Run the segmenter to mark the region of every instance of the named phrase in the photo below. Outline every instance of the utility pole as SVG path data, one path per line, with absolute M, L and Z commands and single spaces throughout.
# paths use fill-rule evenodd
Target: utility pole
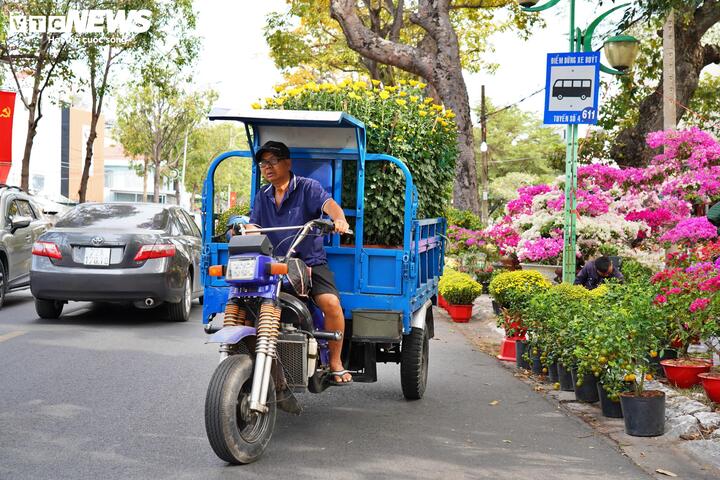
M 482 84 L 481 91 L 481 144 L 480 148 L 481 152 L 481 186 L 482 190 L 481 205 L 481 220 L 483 225 L 487 225 L 489 213 L 488 202 L 489 198 L 488 189 L 488 179 L 489 175 L 488 160 L 487 129 L 487 116 L 485 94 L 485 86 Z
M 675 53 L 675 18 L 674 11 L 671 11 L 668 16 L 663 27 L 663 128 L 666 130 L 675 130 L 677 125 L 676 98 L 676 76 Z

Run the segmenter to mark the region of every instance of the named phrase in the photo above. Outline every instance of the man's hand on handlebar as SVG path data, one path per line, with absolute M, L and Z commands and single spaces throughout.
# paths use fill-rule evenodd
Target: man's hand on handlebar
M 346 220 L 344 219 L 339 219 L 334 221 L 335 230 L 333 230 L 337 233 L 341 234 L 345 234 L 349 232 L 350 230 L 350 226 Z

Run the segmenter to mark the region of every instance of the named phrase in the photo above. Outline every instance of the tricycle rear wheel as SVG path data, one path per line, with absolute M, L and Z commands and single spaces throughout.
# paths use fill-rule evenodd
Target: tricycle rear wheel
M 411 400 L 416 400 L 421 399 L 426 389 L 427 381 L 429 358 L 429 339 L 426 329 L 412 328 L 411 333 L 403 337 L 401 348 L 401 384 L 403 393 L 406 399 Z
M 276 417 L 276 395 L 271 376 L 266 403 L 268 410 L 262 414 L 251 412 L 248 405 L 252 383 L 254 363 L 249 355 L 237 354 L 227 358 L 218 366 L 209 384 L 206 398 L 205 411 L 206 432 L 211 446 L 218 457 L 231 464 L 245 464 L 254 462 L 261 457 L 272 436 Z

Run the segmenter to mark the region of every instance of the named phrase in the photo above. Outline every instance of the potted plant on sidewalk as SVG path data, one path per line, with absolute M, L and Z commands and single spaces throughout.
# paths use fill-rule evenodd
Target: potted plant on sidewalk
M 639 284 L 613 285 L 606 296 L 603 322 L 607 327 L 605 331 L 603 347 L 607 355 L 606 371 L 602 378 L 602 384 L 610 396 L 618 395 L 620 399 L 626 433 L 633 436 L 657 436 L 664 434 L 665 416 L 665 395 L 663 391 L 646 389 L 646 381 L 653 379 L 650 372 L 652 368 L 648 352 L 659 350 L 667 335 L 667 324 L 659 314 L 657 305 L 653 304 L 654 289 L 647 285 Z
M 713 305 L 717 290 L 720 289 L 720 272 L 712 262 L 698 262 L 686 267 L 669 268 L 654 275 L 651 281 L 657 290 L 653 302 L 667 323 L 672 346 L 677 347 L 679 355 L 677 359 L 668 359 L 660 361 L 669 383 L 680 388 L 688 388 L 700 382 L 699 374 L 708 372 L 712 366 L 711 360 L 689 355 L 688 350 L 690 344 L 704 340 L 708 341 L 717 330 L 716 312 L 717 308 Z
M 461 273 L 457 273 L 439 285 L 439 289 L 440 293 L 448 303 L 447 310 L 454 322 L 461 323 L 467 323 L 472 316 L 473 301 L 482 294 L 482 286 L 468 275 Z
M 497 318 L 498 327 L 505 329 L 505 337 L 499 358 L 503 360 L 511 361 L 516 358 L 516 352 L 515 341 L 524 340 L 527 328 L 523 323 L 523 313 L 527 308 L 532 298 L 536 295 L 550 288 L 551 284 L 537 272 L 517 270 L 504 272 L 496 275 L 490 283 L 490 294 L 495 302 L 501 306 L 501 315 Z

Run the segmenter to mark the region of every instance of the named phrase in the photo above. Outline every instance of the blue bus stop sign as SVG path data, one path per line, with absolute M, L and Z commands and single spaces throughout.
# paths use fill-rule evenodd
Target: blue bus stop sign
M 598 104 L 600 57 L 600 52 L 583 52 L 579 53 L 552 53 L 547 56 L 547 75 L 545 95 L 544 124 L 596 124 L 598 119 Z

